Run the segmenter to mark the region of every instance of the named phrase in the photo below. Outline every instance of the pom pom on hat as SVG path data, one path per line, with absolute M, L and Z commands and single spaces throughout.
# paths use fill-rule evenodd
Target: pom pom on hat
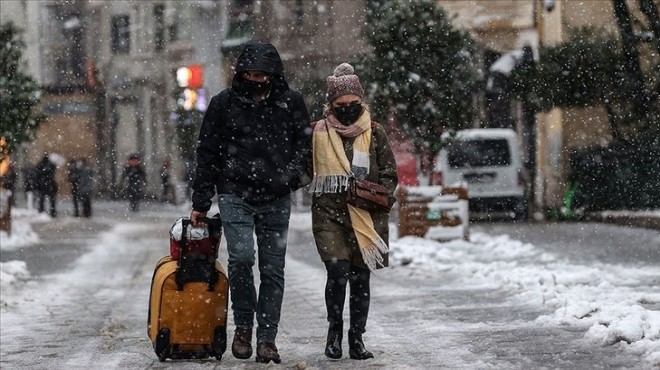
M 354 70 L 353 66 L 348 63 L 342 63 L 335 68 L 333 74 L 336 77 L 347 75 L 354 75 Z
M 364 95 L 364 91 L 357 75 L 354 74 L 354 68 L 348 63 L 342 63 L 335 68 L 332 76 L 326 77 L 327 87 L 326 95 L 328 103 L 332 101 L 341 96 L 350 94 L 359 96 L 362 99 Z

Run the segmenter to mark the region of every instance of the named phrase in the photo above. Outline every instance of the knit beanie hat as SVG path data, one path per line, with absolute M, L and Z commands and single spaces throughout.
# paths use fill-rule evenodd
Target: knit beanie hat
M 337 98 L 344 95 L 353 94 L 363 98 L 364 94 L 364 91 L 357 75 L 354 74 L 354 69 L 349 63 L 342 63 L 334 69 L 334 72 L 332 76 L 328 76 L 326 80 L 327 84 L 327 89 L 326 96 L 328 102 L 332 102 Z

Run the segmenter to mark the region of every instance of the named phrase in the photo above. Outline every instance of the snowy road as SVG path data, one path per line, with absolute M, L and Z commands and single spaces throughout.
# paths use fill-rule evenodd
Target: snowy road
M 324 271 L 311 241 L 309 213 L 292 215 L 284 305 L 277 345 L 283 358 L 282 364 L 268 367 L 294 369 L 352 369 L 359 368 L 410 369 L 451 368 L 478 369 L 578 368 L 657 369 L 660 365 L 660 267 L 644 258 L 626 260 L 622 266 L 606 258 L 592 262 L 569 258 L 571 252 L 525 244 L 503 234 L 514 234 L 510 226 L 478 228 L 470 243 L 459 241 L 442 244 L 415 238 L 402 238 L 392 244 L 393 267 L 376 273 L 372 279 L 372 303 L 365 343 L 377 358 L 361 362 L 350 360 L 331 361 L 322 356 L 326 328 L 323 298 Z M 60 261 L 59 269 L 27 263 L 46 272 L 34 271 L 32 277 L 8 286 L 3 283 L 0 352 L 0 367 L 7 369 L 114 369 L 175 368 L 196 369 L 219 368 L 254 369 L 266 367 L 251 360 L 236 360 L 228 351 L 220 364 L 216 361 L 158 362 L 146 334 L 147 301 L 154 262 L 167 251 L 167 232 L 172 222 L 187 210 L 152 206 L 129 220 L 121 212 L 93 219 L 92 223 L 64 217 L 33 228 L 40 231 L 41 242 L 31 248 L 57 244 L 61 252 L 67 250 L 80 258 Z M 621 238 L 634 245 L 634 236 L 649 243 L 660 243 L 660 234 L 644 230 L 631 234 L 626 229 L 612 227 L 610 239 Z M 539 225 L 522 225 L 520 233 L 530 235 Z M 76 222 L 87 232 L 74 233 Z M 22 253 L 37 255 L 26 246 Z M 565 250 L 580 248 L 579 244 Z

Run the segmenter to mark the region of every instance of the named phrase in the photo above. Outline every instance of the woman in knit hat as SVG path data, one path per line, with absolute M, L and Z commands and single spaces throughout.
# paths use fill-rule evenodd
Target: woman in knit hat
M 374 357 L 365 347 L 362 336 L 365 331 L 370 301 L 370 272 L 388 265 L 388 226 L 389 212 L 367 211 L 347 204 L 347 188 L 351 177 L 368 180 L 385 186 L 389 191 L 390 207 L 394 202 L 393 193 L 397 184 L 396 163 L 385 131 L 381 125 L 371 120 L 369 108 L 364 102 L 364 90 L 351 65 L 344 62 L 336 68 L 333 75 L 327 78 L 327 104 L 324 119 L 313 123 L 313 178 L 311 186 L 313 232 L 318 252 L 326 267 L 327 273 L 325 296 L 329 326 L 325 354 L 329 358 L 337 359 L 342 357 L 343 313 L 347 283 L 350 284 L 348 342 L 350 359 L 362 360 Z

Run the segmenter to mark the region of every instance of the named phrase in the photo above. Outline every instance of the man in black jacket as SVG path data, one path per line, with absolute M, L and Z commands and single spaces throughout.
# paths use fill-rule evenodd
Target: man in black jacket
M 235 326 L 232 353 L 237 358 L 246 359 L 252 356 L 252 331 L 255 314 L 257 318 L 257 362 L 281 362 L 275 343 L 280 316 L 284 285 L 284 267 L 291 202 L 291 192 L 303 185 L 302 180 L 311 143 L 310 117 L 301 94 L 290 89 L 284 77 L 281 59 L 275 47 L 271 44 L 249 43 L 237 60 L 232 86 L 212 98 L 202 123 L 198 142 L 196 171 L 193 186 L 191 221 L 193 226 L 204 225 L 199 219 L 206 216 L 216 192 L 228 250 L 228 270 Z M 257 237 L 260 284 L 257 297 L 252 270 L 255 260 L 253 232 Z

